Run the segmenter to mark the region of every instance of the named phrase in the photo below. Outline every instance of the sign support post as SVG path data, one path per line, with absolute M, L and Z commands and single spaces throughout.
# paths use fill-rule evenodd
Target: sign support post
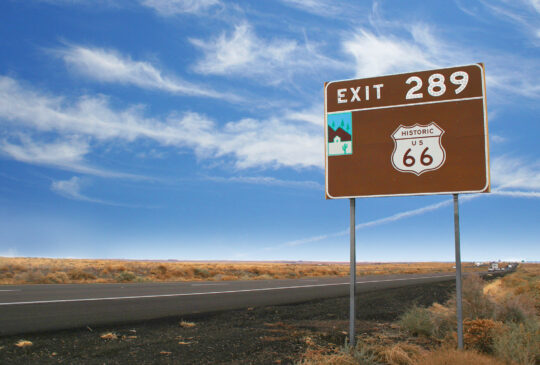
M 404 196 L 444 194 L 453 195 L 454 209 L 456 279 L 456 305 L 458 348 L 463 349 L 462 278 L 460 244 L 458 193 L 490 193 L 488 126 L 487 119 L 485 70 L 482 63 L 360 79 L 331 81 L 324 84 L 325 177 L 325 199 L 350 199 L 350 308 L 349 345 L 355 346 L 356 243 L 355 238 L 355 198 L 367 197 Z
M 460 249 L 460 239 L 459 216 L 458 194 L 453 194 L 454 208 L 454 218 L 455 240 L 455 250 L 456 272 L 456 290 L 457 322 L 458 349 L 461 350 L 463 349 L 463 329 L 462 306 L 462 281 Z
M 350 198 L 350 314 L 349 337 L 349 343 L 352 349 L 355 345 L 355 296 L 356 292 L 355 288 L 356 282 L 356 250 L 355 227 L 355 198 Z

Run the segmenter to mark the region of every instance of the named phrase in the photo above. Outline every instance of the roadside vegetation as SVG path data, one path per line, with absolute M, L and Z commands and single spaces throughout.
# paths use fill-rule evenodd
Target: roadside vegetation
M 173 262 L 75 259 L 25 258 L 10 258 L 0 257 L 0 284 L 44 284 L 89 283 L 144 282 L 211 280 L 215 281 L 228 280 L 246 280 L 291 279 L 309 277 L 337 277 L 349 275 L 349 265 L 344 263 L 315 263 L 229 262 Z M 358 276 L 368 275 L 437 273 L 454 271 L 452 263 L 423 262 L 419 263 L 360 263 L 357 267 Z M 464 271 L 486 271 L 487 267 L 476 267 L 471 263 L 464 263 Z
M 481 364 L 530 365 L 540 364 L 540 264 L 521 264 L 516 271 L 506 276 L 486 283 L 477 275 L 467 276 L 463 282 L 464 351 L 457 351 L 456 316 L 456 303 L 455 294 L 443 304 L 435 303 L 428 307 L 414 305 L 404 312 L 398 321 L 389 325 L 376 336 L 359 336 L 355 348 L 319 345 L 310 346 L 299 364 L 332 364 L 336 365 L 353 364 L 372 365 L 379 364 L 402 365 L 422 365 Z

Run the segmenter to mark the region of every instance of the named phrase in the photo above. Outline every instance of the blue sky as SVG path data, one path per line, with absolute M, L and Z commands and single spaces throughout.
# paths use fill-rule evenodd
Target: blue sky
M 462 260 L 540 259 L 540 158 L 538 154 L 540 82 L 540 4 L 539 0 L 447 1 L 376 1 L 286 0 L 276 1 L 168 0 L 114 1 L 67 0 L 21 1 L 1 1 L 0 7 L 0 256 L 213 260 L 299 260 L 348 261 L 349 201 L 324 199 L 324 168 L 323 85 L 325 81 L 376 76 L 484 62 L 486 70 L 492 194 L 464 195 L 460 198 Z M 454 253 L 452 196 L 357 198 L 357 261 L 453 261 Z

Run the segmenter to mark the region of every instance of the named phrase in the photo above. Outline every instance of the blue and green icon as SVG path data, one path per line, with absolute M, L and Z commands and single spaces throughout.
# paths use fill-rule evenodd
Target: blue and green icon
M 352 113 L 349 112 L 342 113 L 328 114 L 327 117 L 328 156 L 352 155 Z

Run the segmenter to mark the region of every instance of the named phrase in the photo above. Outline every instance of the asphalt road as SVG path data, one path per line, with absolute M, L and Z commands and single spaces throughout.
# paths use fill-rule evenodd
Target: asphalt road
M 234 281 L 113 284 L 11 285 L 0 286 L 0 335 L 8 335 L 101 325 L 110 325 L 181 315 L 268 305 L 285 304 L 348 295 L 349 291 L 349 277 L 341 278 L 319 278 L 292 280 Z M 431 282 L 454 280 L 455 274 L 434 274 L 369 276 L 359 278 L 356 285 L 358 292 L 384 289 Z

